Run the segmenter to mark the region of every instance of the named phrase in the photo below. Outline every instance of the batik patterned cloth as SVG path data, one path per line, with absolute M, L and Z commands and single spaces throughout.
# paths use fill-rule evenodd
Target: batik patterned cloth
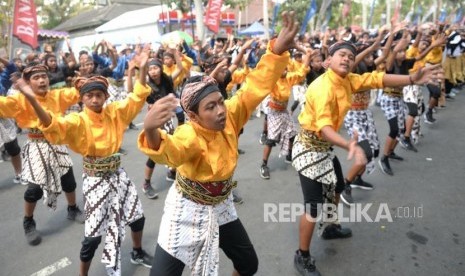
M 267 119 L 268 125 L 268 130 L 267 139 L 279 142 L 281 145 L 279 156 L 285 156 L 289 153 L 290 147 L 290 139 L 297 135 L 297 129 L 295 124 L 290 114 L 286 109 L 279 111 L 269 108 Z
M 158 244 L 167 252 L 187 265 L 191 270 L 191 275 L 213 276 L 218 275 L 219 257 L 219 226 L 220 226 L 238 219 L 232 198 L 232 192 L 226 200 L 219 204 L 215 205 L 205 205 L 194 202 L 182 196 L 181 192 L 176 188 L 176 181 L 171 187 L 165 201 L 164 214 L 161 221 L 158 236 Z
M 373 114 L 368 108 L 364 110 L 350 110 L 346 115 L 344 121 L 344 125 L 350 137 L 353 137 L 355 131 L 357 131 L 358 137 L 358 142 L 365 140 L 369 142 L 373 154 L 375 151 L 380 149 L 380 144 L 377 133 L 374 119 Z M 373 158 L 366 166 L 367 170 L 367 174 L 373 172 L 374 164 Z
M 393 119 L 393 118 L 397 117 L 397 121 L 399 130 L 401 130 L 405 129 L 405 112 L 406 110 L 405 105 L 401 97 L 396 97 L 388 95 L 385 92 L 381 97 L 381 109 L 382 109 L 387 120 Z M 400 132 L 402 131 L 399 131 L 399 138 L 401 134 Z
M 63 145 L 53 145 L 43 138 L 41 132 L 36 129 L 29 129 L 29 138 L 23 148 L 22 153 L 22 169 L 21 178 L 25 180 L 29 183 L 39 185 L 44 192 L 44 204 L 54 210 L 56 209 L 57 197 L 62 192 L 61 183 L 61 177 L 68 172 L 73 165 L 72 161 L 68 153 L 67 147 Z
M 335 204 L 335 191 L 337 180 L 337 178 L 334 167 L 334 161 L 335 156 L 332 152 L 330 143 L 323 140 L 311 132 L 302 129 L 295 139 L 292 152 L 292 165 L 299 173 L 312 180 L 322 183 L 324 204 Z M 325 218 L 330 216 L 323 210 L 322 218 L 318 222 L 317 234 L 321 236 L 325 228 L 330 224 L 339 223 L 338 221 L 330 223 Z
M 423 86 L 413 85 L 405 86 L 403 90 L 404 96 L 404 103 L 412 103 L 417 105 L 418 111 L 418 116 L 414 117 L 414 122 L 410 136 L 413 144 L 417 144 L 421 135 L 421 116 L 424 111 L 424 98 L 422 90 Z
M 17 138 L 16 130 L 17 130 L 16 126 L 13 119 L 7 118 L 0 118 L 0 147 L 4 145 L 6 143 L 8 143 L 12 141 Z
M 104 247 L 101 262 L 105 264 L 108 275 L 121 275 L 121 245 L 125 236 L 125 226 L 143 217 L 143 212 L 141 203 L 134 184 L 128 177 L 126 173 L 121 167 L 115 170 L 109 170 L 101 177 L 90 176 L 84 171 L 83 178 L 83 192 L 85 199 L 85 212 L 86 216 L 85 225 L 85 237 L 97 237 L 105 235 L 104 242 Z

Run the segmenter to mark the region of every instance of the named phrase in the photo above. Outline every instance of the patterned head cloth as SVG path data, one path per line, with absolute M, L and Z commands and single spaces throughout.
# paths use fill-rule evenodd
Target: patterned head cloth
M 29 81 L 32 76 L 33 75 L 39 73 L 48 73 L 48 67 L 43 64 L 32 62 L 33 63 L 29 63 L 23 71 L 22 73 L 22 77 L 26 80 Z
M 77 78 L 74 85 L 77 90 L 79 91 L 81 96 L 84 94 L 89 92 L 93 90 L 99 90 L 103 92 L 108 96 L 109 94 L 107 90 L 109 85 L 107 80 L 105 77 L 99 76 L 92 76 L 87 78 L 85 77 L 81 77 Z
M 180 99 L 181 105 L 184 111 L 193 111 L 193 107 L 199 104 L 201 100 L 211 93 L 220 91 L 218 87 L 217 83 L 215 79 L 209 76 L 196 76 L 188 79 L 181 93 Z
M 346 41 L 339 41 L 330 46 L 328 51 L 330 56 L 333 56 L 336 51 L 342 49 L 347 49 L 352 52 L 352 53 L 355 57 L 356 53 L 356 48 L 354 44 L 350 42 Z

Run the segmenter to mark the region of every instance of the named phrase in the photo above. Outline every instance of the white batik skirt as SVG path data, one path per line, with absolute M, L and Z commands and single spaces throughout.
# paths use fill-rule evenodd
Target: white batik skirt
M 216 205 L 205 205 L 194 202 L 184 197 L 178 189 L 175 182 L 171 187 L 165 201 L 164 213 L 161 222 L 158 237 L 158 243 L 165 251 L 185 264 L 191 269 L 191 275 L 212 276 L 218 275 L 219 259 L 219 226 L 232 222 L 238 218 L 232 199 L 232 192 L 226 200 Z

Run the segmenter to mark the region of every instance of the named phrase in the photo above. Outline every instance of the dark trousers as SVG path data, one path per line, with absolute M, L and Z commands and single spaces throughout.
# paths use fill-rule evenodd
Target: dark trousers
M 238 219 L 219 227 L 219 246 L 233 263 L 234 268 L 241 276 L 254 275 L 258 268 L 258 259 L 254 248 L 241 221 Z M 172 256 L 157 244 L 151 271 L 150 272 L 150 276 L 181 276 L 185 265 L 183 262 Z

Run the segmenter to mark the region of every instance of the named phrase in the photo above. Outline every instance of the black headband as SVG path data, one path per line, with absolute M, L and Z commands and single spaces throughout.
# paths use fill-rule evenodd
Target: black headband
M 79 89 L 81 97 L 84 94 L 89 92 L 93 90 L 99 90 L 105 93 L 106 94 L 108 94 L 107 88 L 104 83 L 95 81 L 94 82 L 90 82 L 85 84 Z
M 149 67 L 152 66 L 157 66 L 162 69 L 163 69 L 163 66 L 161 62 L 157 59 L 153 59 L 149 61 L 148 65 Z
M 335 43 L 329 47 L 329 55 L 332 56 L 333 56 L 336 51 L 342 49 L 347 49 L 352 52 L 352 53 L 355 57 L 357 50 L 356 52 L 356 48 L 353 43 L 345 41 L 341 41 Z

